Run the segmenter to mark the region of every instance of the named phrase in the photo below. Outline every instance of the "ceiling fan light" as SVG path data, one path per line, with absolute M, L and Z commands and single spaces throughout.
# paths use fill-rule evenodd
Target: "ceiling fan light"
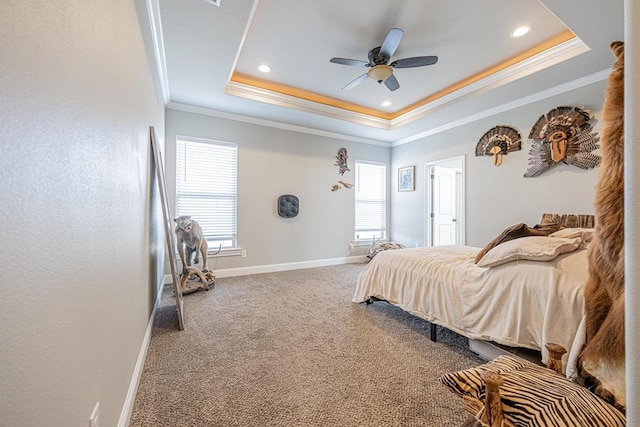
M 367 73 L 370 78 L 376 82 L 381 83 L 385 81 L 392 75 L 393 71 L 392 67 L 385 65 L 378 65 L 371 68 Z

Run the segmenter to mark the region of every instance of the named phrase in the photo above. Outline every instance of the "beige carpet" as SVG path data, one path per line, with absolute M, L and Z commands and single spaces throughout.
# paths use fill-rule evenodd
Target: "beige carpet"
M 184 331 L 178 331 L 172 290 L 166 291 L 156 317 L 152 338 L 129 426 L 288 426 L 460 426 L 466 418 L 461 400 L 436 380 L 443 373 L 467 368 L 483 362 L 467 348 L 467 340 L 438 326 L 437 343 L 430 341 L 428 323 L 384 302 L 367 305 L 350 303 L 357 277 L 364 264 L 348 264 L 335 266 L 218 279 L 214 289 L 185 296 L 186 319 Z

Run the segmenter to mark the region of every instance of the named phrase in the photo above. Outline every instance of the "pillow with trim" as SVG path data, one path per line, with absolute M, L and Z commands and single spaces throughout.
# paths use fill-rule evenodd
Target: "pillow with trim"
M 581 238 L 584 243 L 588 243 L 593 239 L 594 233 L 594 228 L 565 228 L 550 234 L 549 233 L 549 237 L 574 238 Z
M 562 254 L 574 251 L 579 248 L 582 242 L 580 238 L 571 239 L 558 237 L 552 238 L 545 236 L 529 236 L 516 239 L 500 244 L 489 251 L 483 256 L 477 264 L 480 267 L 493 267 L 513 261 L 519 260 L 548 261 L 552 260 Z
M 546 236 L 552 232 L 547 229 L 539 229 L 532 227 L 530 227 L 523 223 L 518 223 L 506 228 L 497 236 L 481 249 L 475 257 L 474 262 L 477 264 L 488 251 L 502 243 L 515 239 L 530 236 Z

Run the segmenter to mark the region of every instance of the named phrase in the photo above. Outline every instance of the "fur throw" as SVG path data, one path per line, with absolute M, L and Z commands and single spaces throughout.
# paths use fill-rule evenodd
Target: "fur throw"
M 616 59 L 609 77 L 602 113 L 603 129 L 601 143 L 602 162 L 597 185 L 594 205 L 595 213 L 595 227 L 593 240 L 589 247 L 589 275 L 585 290 L 586 342 L 579 359 L 579 368 L 588 385 L 594 386 L 596 393 L 623 411 L 626 405 L 625 389 L 624 274 L 624 178 L 623 170 L 624 152 L 624 42 L 613 42 L 610 47 Z
M 530 227 L 522 222 L 509 227 L 504 230 L 497 236 L 483 247 L 476 255 L 474 262 L 477 264 L 484 256 L 489 251 L 500 244 L 518 238 L 530 236 L 547 236 L 551 233 L 560 229 L 560 226 L 556 224 L 547 226 L 537 225 L 534 227 Z

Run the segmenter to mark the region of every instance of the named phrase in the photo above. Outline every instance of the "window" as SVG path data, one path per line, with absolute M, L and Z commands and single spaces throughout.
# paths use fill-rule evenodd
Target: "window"
M 355 240 L 386 239 L 386 165 L 384 164 L 370 162 L 356 161 L 355 166 Z
M 176 146 L 176 209 L 177 215 L 190 215 L 200 224 L 211 251 L 217 251 L 218 247 L 230 249 L 237 247 L 237 145 L 230 143 L 179 137 Z

